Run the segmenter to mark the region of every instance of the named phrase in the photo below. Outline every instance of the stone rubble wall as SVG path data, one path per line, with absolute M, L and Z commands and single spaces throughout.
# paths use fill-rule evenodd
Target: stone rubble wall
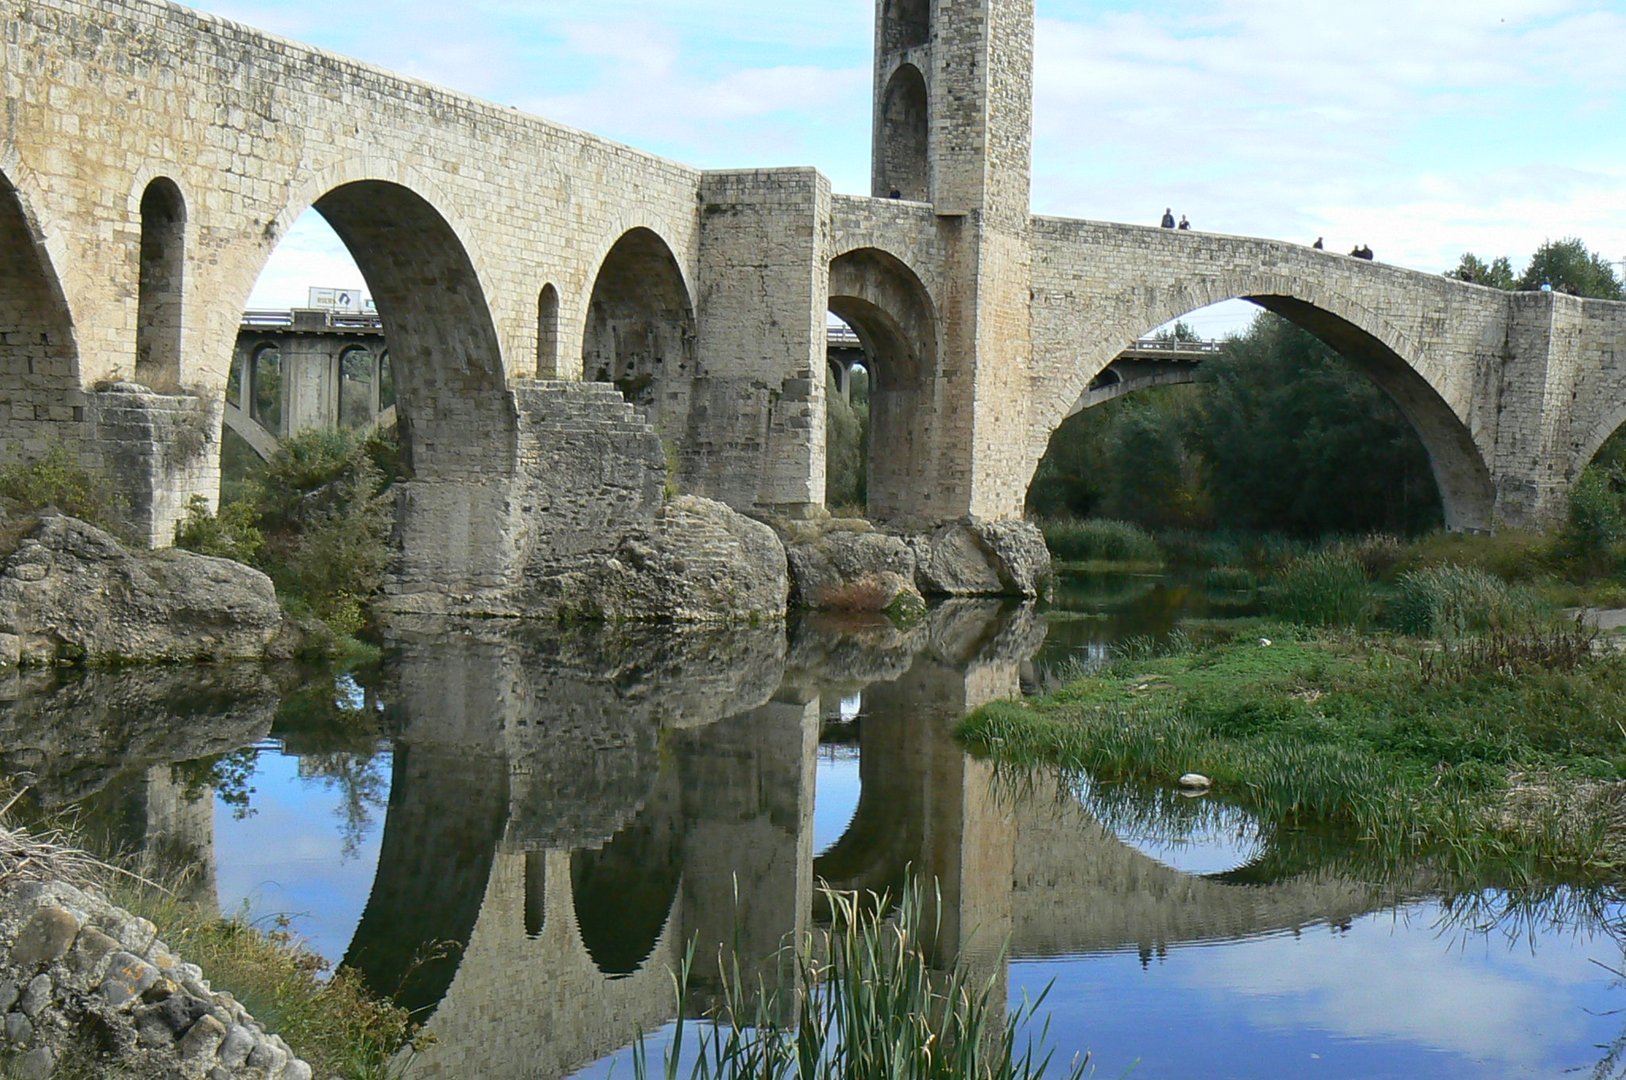
M 0 896 L 0 1009 L 4 1015 L 0 1054 L 11 1058 L 18 1077 L 45 1080 L 76 1044 L 101 1050 L 100 1064 L 123 1075 L 173 1076 L 194 1080 L 309 1080 L 313 1070 L 277 1035 L 268 1033 L 229 993 L 213 991 L 199 967 L 181 961 L 159 937 L 153 923 L 120 909 L 94 893 L 63 883 L 29 883 Z

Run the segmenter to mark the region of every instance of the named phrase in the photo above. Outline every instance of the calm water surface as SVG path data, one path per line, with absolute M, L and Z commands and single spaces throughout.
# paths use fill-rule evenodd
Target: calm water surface
M 1626 1033 L 1616 897 L 1592 892 L 1441 897 L 1425 880 L 1389 881 L 1362 868 L 1359 852 L 1324 850 L 1310 838 L 1263 838 L 1247 816 L 1219 802 L 1009 775 L 959 752 L 949 735 L 954 719 L 983 700 L 1014 695 L 1066 657 L 1098 655 L 1113 642 L 1240 610 L 1237 601 L 1164 579 L 1113 577 L 1068 582 L 1054 611 L 954 601 L 909 633 L 875 622 L 811 618 L 792 627 L 706 634 L 624 630 L 564 634 L 490 623 L 458 628 L 431 622 L 395 627 L 383 668 L 335 680 L 236 669 L 17 679 L 0 711 L 0 756 L 11 773 L 31 773 L 42 804 L 79 803 L 87 823 L 162 860 L 202 866 L 195 893 L 257 920 L 287 918 L 315 949 L 421 1012 L 437 1039 L 410 1075 L 460 1078 L 630 1074 L 627 1045 L 637 1030 L 668 1031 L 675 1010 L 668 970 L 692 938 L 702 958 L 726 940 L 754 959 L 818 918 L 815 882 L 879 889 L 925 869 L 942 880 L 950 938 L 1006 982 L 1012 1002 L 1050 986 L 1051 1037 L 1062 1057 L 1089 1050 L 1099 1076 L 1167 1077 L 1614 1076 L 1613 1047 Z M 691 994 L 697 1007 L 713 985 L 702 962 Z

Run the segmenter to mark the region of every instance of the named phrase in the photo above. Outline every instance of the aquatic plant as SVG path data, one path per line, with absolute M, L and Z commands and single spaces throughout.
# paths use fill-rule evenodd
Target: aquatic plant
M 1481 569 L 1447 563 L 1410 571 L 1401 575 L 1389 610 L 1391 623 L 1402 632 L 1413 635 L 1455 640 L 1511 627 L 1516 621 L 1523 621 L 1533 604 L 1531 597 L 1515 591 L 1502 581 Z
M 1359 626 L 1365 622 L 1370 611 L 1371 591 L 1362 565 L 1352 553 L 1335 548 L 1291 559 L 1266 589 L 1273 612 L 1289 620 L 1311 626 Z
M 634 1052 L 634 1077 L 701 1080 L 796 1078 L 818 1080 L 1039 1080 L 1051 1066 L 1047 1021 L 1034 1036 L 1029 1028 L 1044 1000 L 1044 992 L 1007 1013 L 997 973 L 980 979 L 962 956 L 939 966 L 932 959 L 940 929 L 941 897 L 911 881 L 896 900 L 889 895 L 823 890 L 832 915 L 830 928 L 810 931 L 790 945 L 774 981 L 742 975 L 737 957 L 724 962 L 721 1001 L 698 1030 L 698 1054 L 690 1067 L 684 1048 L 685 1025 L 679 1024 L 655 1071 L 641 1035 Z M 693 960 L 692 951 L 674 977 L 679 1005 L 686 1001 Z M 1072 1060 L 1063 1072 L 1069 1080 L 1085 1075 L 1088 1056 Z M 1004 964 L 1000 954 L 988 969 L 996 973 Z

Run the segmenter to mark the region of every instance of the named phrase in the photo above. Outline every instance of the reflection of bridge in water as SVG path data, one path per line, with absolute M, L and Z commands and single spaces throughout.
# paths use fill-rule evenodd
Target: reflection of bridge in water
M 904 633 L 884 624 L 838 627 L 814 620 L 787 640 L 778 628 L 705 634 L 613 629 L 563 638 L 503 624 L 475 624 L 451 634 L 400 627 L 390 681 L 382 690 L 396 735 L 388 811 L 373 889 L 346 958 L 373 985 L 421 1011 L 437 1039 L 416 1064 L 414 1076 L 561 1076 L 664 1024 L 675 1012 L 670 974 L 694 941 L 696 1005 L 714 988 L 718 944 L 736 944 L 746 967 L 818 920 L 815 884 L 895 889 L 909 869 L 937 878 L 946 909 L 938 946 L 984 965 L 1007 938 L 1016 957 L 1130 949 L 1147 953 L 1179 942 L 1228 938 L 1345 919 L 1393 900 L 1381 889 L 1314 872 L 1265 884 L 1237 884 L 1246 874 L 1191 877 L 1126 847 L 1053 780 L 1014 785 L 955 746 L 951 723 L 970 707 L 1017 692 L 1019 667 L 1040 643 L 1043 628 L 1031 611 L 963 600 L 937 608 L 928 623 Z M 859 725 L 861 796 L 844 835 L 815 860 L 812 851 L 815 757 L 825 701 L 862 686 L 865 701 Z M 208 814 L 180 818 L 193 848 L 212 849 Z M 149 827 L 173 840 L 178 818 L 154 802 Z

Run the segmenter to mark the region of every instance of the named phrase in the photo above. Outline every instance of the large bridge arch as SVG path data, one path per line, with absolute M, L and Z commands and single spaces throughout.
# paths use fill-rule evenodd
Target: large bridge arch
M 14 463 L 25 454 L 25 444 L 42 435 L 57 437 L 80 434 L 70 418 L 81 418 L 78 347 L 74 319 L 30 200 L 19 188 L 14 171 L 0 171 L 0 394 L 19 402 L 43 396 L 50 404 L 36 405 L 31 416 L 19 406 L 7 410 L 0 432 L 0 462 Z
M 1034 425 L 1026 482 L 1030 481 L 1053 431 L 1088 393 L 1091 382 L 1108 366 L 1127 341 L 1193 310 L 1226 300 L 1244 299 L 1285 318 L 1324 341 L 1390 397 L 1405 416 L 1425 447 L 1442 502 L 1446 526 L 1452 530 L 1489 531 L 1494 521 L 1495 490 L 1485 453 L 1480 449 L 1469 422 L 1440 389 L 1449 383 L 1437 362 L 1404 331 L 1350 297 L 1326 287 L 1312 275 L 1290 276 L 1262 269 L 1256 272 L 1175 278 L 1162 288 L 1133 290 L 1134 302 L 1119 305 L 1105 325 L 1092 326 L 1088 342 L 1079 342 L 1070 359 L 1059 361 L 1054 352 L 1036 365 L 1041 374 L 1035 384 Z M 1055 350 L 1057 342 L 1053 335 L 1047 348 Z
M 868 462 L 868 511 L 871 517 L 886 518 L 908 514 L 918 507 L 935 485 L 929 432 L 921 419 L 928 415 L 936 393 L 939 340 L 937 307 L 920 277 L 902 259 L 878 247 L 860 247 L 843 252 L 830 262 L 829 310 L 850 325 L 862 343 L 870 373 L 870 434 Z

